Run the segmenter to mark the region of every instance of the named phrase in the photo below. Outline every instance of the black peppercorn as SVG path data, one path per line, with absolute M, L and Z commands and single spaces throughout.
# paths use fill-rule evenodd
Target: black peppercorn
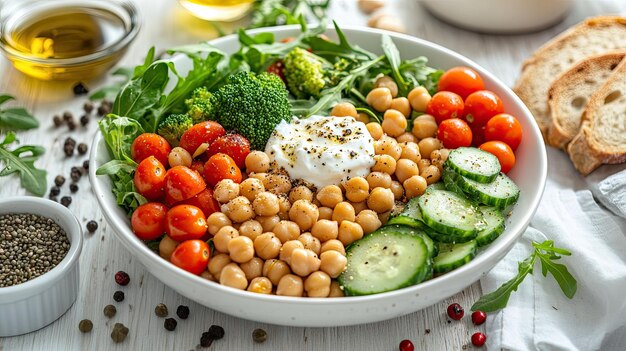
M 56 115 L 54 116 L 53 117 L 53 123 L 55 127 L 60 127 L 63 123 L 63 121 L 61 117 L 57 115 Z
M 83 110 L 88 114 L 92 112 L 94 108 L 94 106 L 93 102 L 89 101 L 86 101 L 83 106 Z
M 54 180 L 54 182 L 56 186 L 61 187 L 65 182 L 65 177 L 61 176 L 62 175 L 57 175 Z
M 57 196 L 49 195 L 49 198 L 51 201 L 58 202 L 58 198 Z
M 155 308 L 155 314 L 159 317 L 166 317 L 168 314 L 168 310 L 166 305 L 161 303 L 159 303 Z
M 85 160 L 82 165 L 83 169 L 86 171 L 90 170 L 89 169 L 89 160 Z
M 73 86 L 73 91 L 76 96 L 87 94 L 89 91 L 85 85 L 81 82 L 79 82 Z
M 70 207 L 69 206 L 72 202 L 72 198 L 69 196 L 65 196 L 61 198 L 61 204 L 66 207 Z
M 70 144 L 65 144 L 63 148 L 64 152 L 67 157 L 71 157 L 73 155 L 74 151 L 74 146 Z
M 179 305 L 176 312 L 177 316 L 181 319 L 187 319 L 189 315 L 190 311 L 188 306 Z
M 74 131 L 75 130 L 77 126 L 75 121 L 72 119 L 68 121 L 67 122 L 68 128 L 70 131 Z
M 86 333 L 91 331 L 93 328 L 93 322 L 87 319 L 84 319 L 79 322 L 79 329 L 82 333 Z
M 93 233 L 98 229 L 98 225 L 96 221 L 92 220 L 90 220 L 87 224 L 86 226 L 88 231 L 91 233 Z
M 65 111 L 62 116 L 63 116 L 63 120 L 67 122 L 68 121 L 72 119 L 73 119 L 73 114 L 71 112 L 67 111 Z
M 127 327 L 120 323 L 116 323 L 112 331 L 111 336 L 114 342 L 118 343 L 124 341 L 128 334 L 129 330 Z
M 69 187 L 69 188 L 72 193 L 76 193 L 79 189 L 78 185 L 75 183 L 71 183 Z
M 116 313 L 116 307 L 112 305 L 106 305 L 103 311 L 105 316 L 109 318 L 112 318 Z
M 177 325 L 177 321 L 173 318 L 166 318 L 164 324 L 164 328 L 169 331 L 173 331 L 175 330 Z
M 56 196 L 60 194 L 60 188 L 57 186 L 53 186 L 50 190 L 50 195 L 52 196 Z
M 87 153 L 88 148 L 87 144 L 83 143 L 79 143 L 77 149 L 80 155 L 85 155 L 83 154 Z
M 210 337 L 208 332 L 203 332 L 200 341 L 200 345 L 203 347 L 210 347 L 213 341 L 214 340 Z
M 261 343 L 265 342 L 267 339 L 267 333 L 265 330 L 261 329 L 255 329 L 252 334 L 253 340 L 254 342 Z
M 120 302 L 124 300 L 125 297 L 124 292 L 120 291 L 116 291 L 113 296 L 113 298 L 116 302 Z
M 72 139 L 74 138 L 68 137 L 67 137 L 64 142 L 64 144 L 69 144 L 75 146 L 76 144 L 76 140 Z
M 83 115 L 82 117 L 81 115 L 80 122 L 82 126 L 86 126 L 89 122 L 89 117 L 87 115 Z
M 71 179 L 75 182 L 78 182 L 80 179 L 82 175 L 80 168 L 76 167 L 72 167 L 71 170 L 70 175 Z
M 201 337 L 201 342 L 200 342 L 202 347 L 210 347 L 213 341 L 218 340 L 223 338 L 225 334 L 224 330 L 221 326 L 213 325 L 212 325 L 207 332 L 204 332 Z
M 103 100 L 97 110 L 97 112 L 99 116 L 103 116 L 109 114 L 111 111 L 112 104 L 111 106 L 109 103 L 105 103 Z

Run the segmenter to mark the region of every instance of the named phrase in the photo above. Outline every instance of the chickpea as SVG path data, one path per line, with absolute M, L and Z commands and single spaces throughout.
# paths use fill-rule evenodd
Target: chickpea
M 292 251 L 290 267 L 294 273 L 300 276 L 305 277 L 314 272 L 318 270 L 320 265 L 320 260 L 316 254 L 312 250 L 304 249 L 297 248 Z
M 320 251 L 320 255 L 328 251 L 335 251 L 340 253 L 343 255 L 347 254 L 346 253 L 344 245 L 340 241 L 336 239 L 332 239 L 322 243 Z
M 401 113 L 407 118 L 410 117 L 412 110 L 408 99 L 404 97 L 397 97 L 392 100 L 391 104 L 390 109 L 399 111 Z
M 422 176 L 416 175 L 411 177 L 404 181 L 403 186 L 406 192 L 406 195 L 409 199 L 414 197 L 421 196 L 425 191 L 428 184 L 426 180 Z
M 243 196 L 239 196 L 224 205 L 225 209 L 224 213 L 235 223 L 242 223 L 254 217 L 254 212 L 251 205 L 249 200 Z
M 398 94 L 398 89 L 397 85 L 393 79 L 391 77 L 387 76 L 381 76 L 375 81 L 374 86 L 376 88 L 385 88 L 389 89 L 390 92 L 392 97 L 395 98 Z
M 375 154 L 379 155 L 384 154 L 392 156 L 395 160 L 399 160 L 402 150 L 401 148 L 395 139 L 384 135 L 381 139 L 375 142 Z
M 270 216 L 275 215 L 279 213 L 279 202 L 278 198 L 275 194 L 268 192 L 263 192 L 258 194 L 257 195 L 252 203 L 252 207 L 255 213 L 260 216 Z
M 393 208 L 394 204 L 394 196 L 392 190 L 378 187 L 373 189 L 368 198 L 367 203 L 368 207 L 378 213 L 383 213 L 389 211 Z
M 215 235 L 222 227 L 227 226 L 231 226 L 232 224 L 231 220 L 224 213 L 220 212 L 213 212 L 207 219 L 208 230 L 211 235 Z
M 273 230 L 273 231 L 276 236 L 282 243 L 286 243 L 288 241 L 292 240 L 296 240 L 300 234 L 300 228 L 297 223 L 290 221 L 286 220 L 282 220 L 277 223 Z
M 329 297 L 328 295 L 329 298 L 340 297 L 344 297 L 343 289 L 337 281 L 332 281 L 331 283 Z
M 351 117 L 355 118 L 357 117 L 357 113 L 356 109 L 354 105 L 348 102 L 342 102 L 337 104 L 332 108 L 331 112 L 331 116 L 340 117 Z
M 403 134 L 406 130 L 408 123 L 406 117 L 399 111 L 391 109 L 387 109 L 384 114 L 382 124 L 383 131 L 387 134 L 393 137 L 397 137 Z
M 398 161 L 398 162 L 395 174 L 399 182 L 403 182 L 410 177 L 415 175 L 419 175 L 419 169 L 416 163 L 411 160 L 407 159 L 402 159 Z
M 319 239 L 315 237 L 310 233 L 307 232 L 300 235 L 297 240 L 301 242 L 302 243 L 304 248 L 312 251 L 319 256 L 321 248 L 321 243 Z
M 265 191 L 265 188 L 262 181 L 256 178 L 247 178 L 239 184 L 239 191 L 241 195 L 245 197 L 250 201 L 253 202 L 257 195 Z
M 430 156 L 434 150 L 438 150 L 442 148 L 441 142 L 438 139 L 429 137 L 429 138 L 422 139 L 418 144 L 420 150 L 420 154 L 425 158 L 430 158 Z
M 337 278 L 345 269 L 347 265 L 347 258 L 339 252 L 334 250 L 330 250 L 321 254 L 320 258 L 321 262 L 320 266 L 320 270 L 328 274 L 332 278 Z
M 404 188 L 402 184 L 400 182 L 396 181 L 392 181 L 391 187 L 390 188 L 392 192 L 394 195 L 394 199 L 397 200 L 401 200 L 404 195 Z
M 286 175 L 282 174 L 268 174 L 265 179 L 264 184 L 266 190 L 275 194 L 288 194 L 291 189 L 291 182 L 290 178 Z
M 262 270 L 264 261 L 258 257 L 254 257 L 247 262 L 239 264 L 241 268 L 245 275 L 247 280 L 250 281 L 254 279 L 262 276 Z
M 422 159 L 417 163 L 417 165 L 419 170 L 421 174 L 425 168 L 431 165 L 431 161 L 428 159 L 424 159 L 426 158 Z
M 367 181 L 370 189 L 377 188 L 375 187 L 390 188 L 391 186 L 392 179 L 389 174 L 380 172 L 371 172 L 366 178 Z
M 324 187 L 317 192 L 316 197 L 324 207 L 334 208 L 339 202 L 343 201 L 343 195 L 341 189 L 336 185 L 329 185 Z
M 304 231 L 309 230 L 318 219 L 319 217 L 319 212 L 317 207 L 310 202 L 305 200 L 299 200 L 293 203 L 289 213 L 290 220 L 297 223 L 301 230 Z
M 386 211 L 388 212 L 380 213 L 378 215 L 379 219 L 384 226 L 388 221 L 391 215 L 391 211 Z
M 298 240 L 291 240 L 284 243 L 280 250 L 280 257 L 279 255 L 280 260 L 284 261 L 291 265 L 291 258 L 292 254 L 295 249 L 304 249 L 304 245 Z
M 268 278 L 264 277 L 257 277 L 252 279 L 247 289 L 247 291 L 256 293 L 265 294 L 271 294 L 272 292 L 272 287 L 273 287 L 271 282 Z
M 406 132 L 396 138 L 397 142 L 401 144 L 409 142 L 417 143 L 418 141 L 418 139 L 410 132 Z
M 370 14 L 381 8 L 385 6 L 386 2 L 385 0 L 359 0 L 358 3 L 359 9 L 364 12 L 368 14 Z
M 382 224 L 378 217 L 377 213 L 371 210 L 364 210 L 358 214 L 356 218 L 356 222 L 362 227 L 364 234 L 368 234 L 373 232 L 382 226 Z
M 366 201 L 363 201 L 359 202 L 351 202 L 349 203 L 353 206 L 355 213 L 355 215 L 359 213 L 364 210 L 368 209 Z
M 424 168 L 424 169 L 420 174 L 426 181 L 428 185 L 435 183 L 439 181 L 441 177 L 441 174 L 440 169 L 433 165 L 431 165 Z
M 442 149 L 440 150 L 436 150 L 432 151 L 431 156 L 430 154 L 431 164 L 436 166 L 440 171 L 441 174 L 443 171 L 443 166 L 449 154 L 449 149 Z
M 346 246 L 357 240 L 361 239 L 364 235 L 362 227 L 358 224 L 354 222 L 342 221 L 340 225 L 337 239 L 341 241 L 344 246 Z
M 288 200 L 292 203 L 293 203 L 298 200 L 303 200 L 312 201 L 313 199 L 313 193 L 308 187 L 304 186 L 299 186 L 292 188 L 292 189 L 289 194 Z
M 332 217 L 332 221 L 337 221 L 335 222 L 340 223 L 343 221 L 347 221 L 354 222 L 356 216 L 354 207 L 348 202 L 341 202 L 335 206 Z
M 386 173 L 390 175 L 393 175 L 396 169 L 396 161 L 393 157 L 389 155 L 384 154 L 382 155 L 375 155 L 374 158 L 375 162 L 374 166 L 370 169 L 373 171 Z
M 270 160 L 269 155 L 262 151 L 251 151 L 246 157 L 245 162 L 245 166 L 248 173 L 252 172 L 257 173 L 264 173 L 268 171 L 270 164 Z
M 378 140 L 381 139 L 384 133 L 383 132 L 382 126 L 378 123 L 374 122 L 366 123 L 366 127 L 368 131 L 374 140 Z
M 222 253 L 223 254 L 218 254 L 211 258 L 208 264 L 208 270 L 213 276 L 213 277 L 219 281 L 221 272 L 224 267 L 232 262 L 230 256 Z
M 408 159 L 416 163 L 418 163 L 421 159 L 422 158 L 418 144 L 415 142 L 406 142 L 400 144 L 402 151 L 400 159 Z
M 377 111 L 380 112 L 386 111 L 390 107 L 391 103 L 393 97 L 390 89 L 386 87 L 382 87 L 380 88 L 375 88 L 370 91 L 366 97 L 366 101 L 368 105 L 369 105 Z
M 163 258 L 169 261 L 171 257 L 171 255 L 176 248 L 179 243 L 179 242 L 172 239 L 167 235 L 165 235 L 161 240 L 159 243 L 159 255 Z
M 424 114 L 424 115 L 417 116 L 413 122 L 412 134 L 419 139 L 424 139 L 430 137 L 436 137 L 438 128 L 436 121 L 434 117 L 430 115 Z
M 243 236 L 239 236 L 232 239 L 228 242 L 227 247 L 229 254 L 233 262 L 242 263 L 250 261 L 254 257 L 255 251 L 253 242 L 250 238 Z
M 330 294 L 330 290 L 331 278 L 326 272 L 318 271 L 313 273 L 306 278 L 304 282 L 304 288 L 307 293 L 307 297 L 326 297 Z
M 240 226 L 238 230 L 240 235 L 247 237 L 254 241 L 255 238 L 263 233 L 263 228 L 261 224 L 256 220 L 250 220 L 243 222 Z
M 279 260 L 275 259 L 271 259 L 264 262 L 263 268 L 263 276 L 267 277 L 271 282 L 272 284 L 277 285 L 281 278 L 285 275 L 291 273 L 289 266 L 286 262 Z
M 222 203 L 226 203 L 235 198 L 239 196 L 240 189 L 240 185 L 236 183 L 230 179 L 223 179 L 215 185 L 214 192 L 214 197 L 218 202 Z
M 168 156 L 168 162 L 171 168 L 173 167 L 181 165 L 186 167 L 190 167 L 192 163 L 192 156 L 188 151 L 181 147 L 174 147 L 170 152 Z
M 263 232 L 271 232 L 274 228 L 277 223 L 281 220 L 278 216 L 258 216 L 254 219 L 260 223 L 263 229 Z
M 326 207 L 319 207 L 318 209 L 319 215 L 318 219 L 321 220 L 330 220 L 332 219 L 333 209 Z
M 336 239 L 338 234 L 338 224 L 336 221 L 324 220 L 320 220 L 313 225 L 311 229 L 311 234 L 322 242 L 333 239 Z
M 289 211 L 291 208 L 291 203 L 289 200 L 288 196 L 285 194 L 279 194 L 278 197 L 279 207 L 279 211 L 278 215 L 281 220 L 288 220 L 289 218 Z
M 219 280 L 220 284 L 242 290 L 246 289 L 248 285 L 248 282 L 245 276 L 245 274 L 241 269 L 236 263 L 229 263 L 221 271 Z
M 200 274 L 201 279 L 202 278 L 210 281 L 217 282 L 217 280 L 211 273 L 206 270 Z
M 214 235 L 213 242 L 217 251 L 224 253 L 229 253 L 228 249 L 228 245 L 231 240 L 239 236 L 238 230 L 231 226 L 224 226 Z
M 410 91 L 407 97 L 413 110 L 420 112 L 424 112 L 431 98 L 430 94 L 426 88 L 419 86 Z
M 262 234 L 254 240 L 254 248 L 257 255 L 261 258 L 266 260 L 270 259 L 275 258 L 279 255 L 280 249 L 282 245 L 280 241 L 272 232 Z
M 267 177 L 267 173 L 261 172 L 257 173 L 251 172 L 250 171 L 247 175 L 248 178 L 252 178 L 260 180 L 263 183 L 261 184 L 266 184 L 263 182 L 267 181 L 265 180 Z
M 281 278 L 277 285 L 276 294 L 280 296 L 284 296 L 301 297 L 303 294 L 303 283 L 302 278 L 292 274 L 287 274 Z
M 345 184 L 346 198 L 353 202 L 361 202 L 366 200 L 369 195 L 369 185 L 366 179 L 362 177 L 354 177 L 346 181 Z
M 370 122 L 370 118 L 368 114 L 364 113 L 361 112 L 360 114 L 359 112 L 356 118 L 356 120 L 359 122 L 363 122 L 361 123 L 367 124 Z

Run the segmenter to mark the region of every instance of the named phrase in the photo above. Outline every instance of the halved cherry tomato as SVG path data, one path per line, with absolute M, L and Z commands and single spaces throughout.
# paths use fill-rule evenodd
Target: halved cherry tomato
M 461 118 L 464 110 L 464 103 L 462 98 L 458 95 L 452 92 L 446 91 L 442 91 L 433 95 L 426 108 L 426 113 L 435 117 L 437 124 L 439 124 L 444 120 L 452 118 Z
M 493 92 L 486 90 L 482 90 L 470 94 L 466 99 L 464 104 L 465 108 L 464 112 L 466 120 L 470 126 L 483 126 L 488 122 L 490 118 L 500 113 L 504 112 L 503 104 L 500 98 Z
M 131 157 L 135 162 L 140 163 L 150 156 L 154 156 L 164 165 L 168 164 L 168 156 L 171 150 L 171 147 L 165 139 L 157 134 L 151 133 L 145 133 L 138 136 L 133 142 L 131 146 Z
M 131 228 L 137 237 L 142 240 L 153 240 L 158 238 L 166 232 L 166 215 L 168 211 L 167 207 L 163 204 L 158 202 L 151 202 L 141 205 L 136 208 L 131 217 Z
M 209 159 L 204 166 L 204 175 L 206 180 L 211 186 L 215 186 L 220 181 L 224 179 L 230 179 L 239 184 L 242 180 L 242 172 L 231 157 L 222 153 L 217 153 L 209 158 Z
M 514 152 L 522 141 L 522 129 L 521 125 L 517 119 L 511 115 L 502 113 L 493 117 L 487 122 L 485 132 L 485 139 L 489 141 L 494 140 L 498 140 L 508 144 Z
M 269 73 L 274 74 L 281 78 L 281 80 L 285 83 L 286 83 L 286 79 L 284 75 L 284 64 L 282 60 L 277 60 L 272 64 L 268 67 L 266 71 Z
M 483 150 L 491 153 L 497 157 L 500 163 L 502 173 L 508 173 L 512 169 L 516 162 L 515 155 L 513 151 L 506 143 L 499 141 L 489 141 L 482 144 L 479 148 Z
M 184 204 L 172 207 L 167 213 L 166 218 L 166 234 L 172 239 L 176 241 L 182 241 L 202 238 L 207 233 L 207 226 L 206 217 L 199 207 Z
M 466 98 L 473 92 L 484 89 L 484 84 L 482 79 L 478 73 L 469 67 L 458 66 L 450 69 L 443 74 L 440 79 L 438 85 L 438 91 L 448 91 L 453 92 L 461 96 L 462 100 Z
M 166 170 L 162 163 L 155 156 L 150 156 L 143 160 L 138 166 L 135 172 L 133 181 L 138 192 L 149 200 L 156 200 L 160 199 L 165 195 L 166 179 Z
M 466 122 L 458 118 L 453 118 L 442 121 L 438 128 L 437 138 L 442 141 L 445 148 L 454 149 L 461 147 L 471 146 L 472 140 L 472 131 Z
M 167 171 L 165 187 L 166 195 L 166 203 L 171 204 L 186 200 L 198 194 L 206 188 L 206 183 L 199 173 L 185 166 L 176 166 Z
M 214 193 L 212 189 L 207 188 L 195 196 L 185 200 L 180 204 L 186 204 L 195 206 L 201 209 L 205 216 L 209 217 L 212 213 L 220 211 L 219 203 L 214 198 Z
M 193 155 L 199 146 L 204 143 L 211 144 L 216 139 L 226 133 L 225 129 L 218 123 L 213 121 L 204 121 L 193 126 L 183 133 L 180 140 L 179 146 L 183 148 Z
M 218 153 L 223 153 L 231 157 L 239 168 L 245 167 L 245 158 L 250 152 L 250 143 L 246 138 L 238 134 L 230 133 L 216 139 L 210 146 L 208 150 L 208 157 Z
M 170 259 L 171 263 L 191 273 L 198 275 L 208 268 L 207 267 L 210 257 L 210 250 L 207 244 L 201 240 L 188 240 L 179 244 L 173 252 Z

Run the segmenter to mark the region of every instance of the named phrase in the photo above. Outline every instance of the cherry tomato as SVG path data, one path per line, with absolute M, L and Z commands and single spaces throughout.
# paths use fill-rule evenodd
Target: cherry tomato
M 206 188 L 206 184 L 201 175 L 197 172 L 185 166 L 176 166 L 167 171 L 165 187 L 166 203 L 171 204 L 189 199 L 202 191 Z
M 133 181 L 138 192 L 149 200 L 156 200 L 160 199 L 165 195 L 166 179 L 166 171 L 164 166 L 158 159 L 153 156 L 150 156 L 143 160 L 138 166 L 135 172 Z
M 470 145 L 477 147 L 484 143 L 486 141 L 484 137 L 484 132 L 486 127 L 484 125 L 478 127 L 474 126 L 474 127 L 470 126 L 470 127 L 472 131 L 472 144 Z
M 131 228 L 137 237 L 142 240 L 153 240 L 158 238 L 166 232 L 166 215 L 168 211 L 167 207 L 163 204 L 158 202 L 150 202 L 137 207 L 133 213 L 131 219 Z
M 502 173 L 508 173 L 512 169 L 515 164 L 515 155 L 513 151 L 506 143 L 499 141 L 489 141 L 482 144 L 479 148 L 483 150 L 491 153 L 495 155 L 498 159 L 500 163 Z
M 511 115 L 502 113 L 493 117 L 487 122 L 485 132 L 485 139 L 489 141 L 494 140 L 498 140 L 508 144 L 514 152 L 522 141 L 522 129 L 521 125 L 517 119 Z
M 173 252 L 170 259 L 171 263 L 191 273 L 198 275 L 208 268 L 207 267 L 210 257 L 210 250 L 207 244 L 201 240 L 188 240 L 179 244 Z
M 204 143 L 211 144 L 216 139 L 226 133 L 225 129 L 218 123 L 213 121 L 204 121 L 193 126 L 183 133 L 180 140 L 179 146 L 183 148 L 193 155 L 200 145 Z
M 211 156 L 204 166 L 204 175 L 206 180 L 211 186 L 215 186 L 220 181 L 224 179 L 230 179 L 239 184 L 242 180 L 242 172 L 231 157 L 223 153 L 218 153 Z
M 205 216 L 209 217 L 208 216 L 215 212 L 220 211 L 219 203 L 214 198 L 214 193 L 212 189 L 206 187 L 206 189 L 194 196 L 184 201 L 180 204 L 186 204 L 195 206 L 201 209 Z
M 465 101 L 465 108 L 464 112 L 466 120 L 470 126 L 484 126 L 490 118 L 500 113 L 504 112 L 504 108 L 501 99 L 493 92 L 486 90 L 482 90 L 470 94 Z
M 164 165 L 168 164 L 168 156 L 171 150 L 171 147 L 167 141 L 162 137 L 153 133 L 145 133 L 138 136 L 133 142 L 131 146 L 131 157 L 135 162 L 140 163 L 150 156 L 154 156 Z
M 284 64 L 282 60 L 277 60 L 272 64 L 268 67 L 266 71 L 269 73 L 274 74 L 281 78 L 281 80 L 285 83 L 286 83 L 286 79 L 284 75 Z
M 466 122 L 458 118 L 453 118 L 442 121 L 438 128 L 437 138 L 441 140 L 445 148 L 454 149 L 465 146 L 470 146 L 472 142 L 472 131 Z
M 438 84 L 438 91 L 448 91 L 453 92 L 461 96 L 462 100 L 466 98 L 473 92 L 484 89 L 484 84 L 482 79 L 478 73 L 470 68 L 461 66 L 452 68 L 445 72 L 441 77 Z
M 452 118 L 458 118 L 462 117 L 464 107 L 464 103 L 461 97 L 453 92 L 443 91 L 435 94 L 428 103 L 426 109 L 426 113 L 435 117 L 437 124 L 439 124 L 444 120 Z
M 191 167 L 191 169 L 192 169 L 200 174 L 204 174 L 204 166 L 206 159 L 205 161 L 197 160 L 193 160 Z
M 184 204 L 172 207 L 167 213 L 166 218 L 166 232 L 170 238 L 176 241 L 182 241 L 202 238 L 207 233 L 207 226 L 206 217 L 199 207 Z
M 239 168 L 245 168 L 245 158 L 250 152 L 250 143 L 246 138 L 238 134 L 232 133 L 231 134 L 227 134 L 216 139 L 210 146 L 208 150 L 208 155 L 211 156 L 218 153 L 223 153 L 231 157 Z

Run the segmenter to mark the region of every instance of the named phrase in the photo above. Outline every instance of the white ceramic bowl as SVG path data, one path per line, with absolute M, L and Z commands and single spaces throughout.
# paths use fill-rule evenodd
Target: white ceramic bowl
M 117 205 L 111 191 L 111 182 L 107 176 L 95 176 L 95 170 L 110 159 L 103 138 L 97 134 L 91 152 L 90 177 L 95 193 L 107 219 L 126 248 L 142 262 L 148 270 L 164 283 L 185 296 L 215 310 L 246 319 L 282 325 L 319 327 L 351 325 L 388 319 L 404 315 L 431 305 L 460 291 L 476 281 L 493 267 L 510 249 L 526 228 L 537 207 L 545 185 L 547 167 L 545 146 L 538 128 L 532 116 L 516 95 L 494 76 L 470 60 L 454 52 L 429 42 L 405 35 L 389 33 L 398 47 L 403 58 L 412 58 L 423 55 L 429 58 L 430 65 L 444 69 L 460 65 L 472 67 L 480 73 L 487 87 L 495 92 L 502 98 L 507 112 L 517 116 L 523 128 L 525 138 L 517 151 L 517 164 L 510 175 L 520 187 L 521 195 L 517 206 L 507 221 L 507 229 L 497 240 L 479 253 L 473 261 L 449 273 L 418 285 L 377 295 L 326 299 L 320 298 L 295 298 L 249 293 L 210 282 L 176 267 L 154 253 L 132 233 L 127 216 Z M 357 27 L 345 27 L 344 31 L 350 42 L 372 51 L 380 53 L 381 31 Z M 211 43 L 230 54 L 239 48 L 236 36 L 227 36 Z M 263 30 L 275 33 L 277 38 L 295 36 L 300 32 L 296 25 Z M 176 62 L 179 72 L 189 65 L 183 60 Z M 329 28 L 327 34 L 331 37 L 336 37 L 333 29 Z
M 71 245 L 64 259 L 55 267 L 45 274 L 24 283 L 8 287 L 0 288 L 0 337 L 14 336 L 31 332 L 44 327 L 58 319 L 70 308 L 77 298 L 79 285 L 79 258 L 83 244 L 81 225 L 71 211 L 56 202 L 45 199 L 24 196 L 4 199 L 0 200 L 0 214 L 17 213 L 35 214 L 52 219 L 63 229 L 68 236 Z

